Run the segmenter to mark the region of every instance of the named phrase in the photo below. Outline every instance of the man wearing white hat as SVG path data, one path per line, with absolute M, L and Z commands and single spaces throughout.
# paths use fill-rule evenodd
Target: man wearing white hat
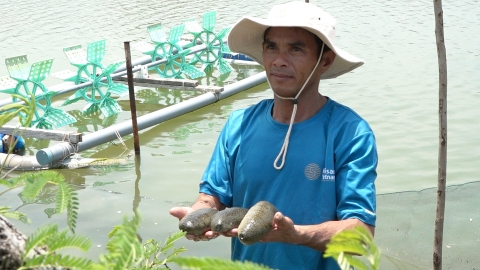
M 320 79 L 335 78 L 362 65 L 363 61 L 340 49 L 334 43 L 336 28 L 334 18 L 313 4 L 301 2 L 290 2 L 274 6 L 266 19 L 246 17 L 236 23 L 229 34 L 228 43 L 232 51 L 248 55 L 265 67 L 267 78 L 274 93 L 274 99 L 264 100 L 249 108 L 233 112 L 221 133 L 210 162 L 202 178 L 199 198 L 190 208 L 174 207 L 169 212 L 179 218 L 195 209 L 210 207 L 221 210 L 227 207 L 240 207 L 249 208 L 259 201 L 268 201 L 277 207 L 278 211 L 273 219 L 273 230 L 258 243 L 248 246 L 244 245 L 236 238 L 232 238 L 232 259 L 256 262 L 277 269 L 338 269 L 335 260 L 323 258 L 323 252 L 331 237 L 339 231 L 359 225 L 368 227 L 373 234 L 376 219 L 375 180 L 378 160 L 374 135 L 367 122 L 350 109 L 318 93 Z M 207 240 L 217 237 L 216 233 L 209 231 L 203 235 L 186 237 L 195 240 Z M 237 229 L 228 232 L 236 237 Z

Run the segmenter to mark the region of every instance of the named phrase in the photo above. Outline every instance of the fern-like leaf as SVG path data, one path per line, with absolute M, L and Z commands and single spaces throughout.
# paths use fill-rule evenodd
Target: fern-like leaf
M 64 175 L 56 171 L 41 171 L 41 176 L 47 178 L 48 180 L 49 181 L 55 184 L 64 183 L 66 183 Z
M 43 247 L 48 240 L 49 236 L 50 237 L 58 232 L 58 228 L 56 224 L 50 224 L 39 228 L 27 239 L 25 247 L 25 253 L 23 254 L 27 255 L 36 247 Z
M 89 259 L 75 257 L 71 257 L 67 255 L 55 254 L 51 254 L 47 255 L 41 255 L 34 258 L 26 261 L 24 266 L 20 269 L 44 268 L 49 267 L 59 267 L 73 269 L 81 269 L 90 270 L 93 263 Z
M 78 202 L 77 193 L 73 191 L 73 190 L 69 185 L 68 189 L 70 190 L 70 199 L 68 200 L 67 211 L 67 224 L 72 233 L 75 233 L 76 223 L 79 203 Z
M 0 206 L 0 215 L 2 215 L 7 218 L 15 219 L 27 224 L 31 224 L 31 220 L 23 213 L 16 211 L 10 211 L 10 207 L 6 206 Z
M 24 180 L 20 177 L 13 177 L 15 178 L 4 179 L 0 179 L 0 185 L 6 186 L 7 187 L 11 189 L 14 188 L 18 187 L 24 184 Z
M 214 258 L 204 257 L 200 258 L 192 257 L 177 257 L 171 260 L 184 269 L 207 270 L 218 270 L 222 269 L 237 270 L 265 270 L 272 269 L 261 265 L 246 261 L 246 262 L 233 261 L 225 259 Z
M 71 197 L 71 191 L 67 184 L 64 182 L 60 182 L 56 185 L 58 186 L 58 190 L 56 196 L 56 211 L 57 213 L 61 213 L 66 209 Z
M 137 229 L 141 219 L 135 217 L 130 221 L 124 218 L 123 224 L 115 227 L 114 229 L 114 233 L 110 233 L 111 237 L 107 245 L 109 253 L 103 257 L 103 263 L 112 266 L 114 270 L 132 269 L 131 265 L 136 261 L 144 259 L 143 248 L 137 236 Z
M 325 258 L 331 257 L 336 260 L 341 269 L 351 269 L 352 266 L 361 269 L 378 269 L 379 267 L 381 253 L 376 245 L 370 232 L 365 227 L 357 226 L 355 228 L 342 231 L 333 236 L 324 253 Z M 356 257 L 357 255 L 363 256 L 367 259 L 368 264 Z
M 22 192 L 22 196 L 26 198 L 27 199 L 32 199 L 36 197 L 41 191 L 47 183 L 48 179 L 44 177 L 39 177 L 33 176 L 37 174 L 28 173 L 24 175 L 26 180 L 25 182 L 26 184 L 24 189 Z M 40 173 L 39 176 L 41 176 Z
M 159 250 L 160 250 L 160 246 L 158 242 L 152 239 L 148 239 L 143 245 L 144 249 L 144 256 L 148 258 L 152 256 Z
M 87 238 L 83 236 L 73 235 L 69 235 L 68 230 L 64 230 L 54 235 L 47 239 L 46 244 L 50 253 L 63 249 L 68 248 L 75 248 L 83 251 L 87 251 L 91 246 L 91 241 Z
M 173 247 L 174 242 L 175 242 L 180 239 L 186 235 L 186 232 L 182 231 L 178 231 L 172 235 L 169 235 L 169 236 L 166 240 L 164 245 L 161 250 L 161 252 L 165 252 L 171 248 Z

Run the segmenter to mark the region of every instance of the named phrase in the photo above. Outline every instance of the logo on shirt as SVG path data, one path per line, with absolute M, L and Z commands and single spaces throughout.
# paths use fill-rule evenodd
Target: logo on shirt
M 313 163 L 309 163 L 305 168 L 304 172 L 307 179 L 312 180 L 316 180 L 320 178 L 321 176 L 321 181 L 335 181 L 335 170 L 328 169 L 324 168 L 323 171 L 317 164 Z
M 307 165 L 304 171 L 306 177 L 310 180 L 317 180 L 320 176 L 321 172 L 321 168 L 316 164 L 315 163 L 311 163 Z
M 335 170 L 331 169 L 324 168 L 322 172 L 322 181 L 335 181 Z

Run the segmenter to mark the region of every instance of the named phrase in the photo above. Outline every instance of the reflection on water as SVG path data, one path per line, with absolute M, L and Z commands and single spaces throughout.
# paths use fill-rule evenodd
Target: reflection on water
M 132 209 L 135 214 L 136 217 L 139 217 L 138 209 L 141 201 L 141 198 L 139 185 L 141 178 L 141 172 L 140 168 L 141 162 L 141 158 L 139 155 L 135 155 L 135 172 L 136 176 L 134 190 L 133 207 Z
M 142 89 L 136 92 L 135 96 L 138 104 L 137 107 L 137 111 L 141 111 L 150 112 L 164 108 L 181 102 L 196 96 L 201 93 L 195 91 L 179 90 L 174 89 L 154 88 L 145 88 L 147 89 Z M 124 111 L 130 110 L 129 101 L 123 101 L 119 103 Z
M 73 110 L 68 113 L 78 120 L 69 127 L 74 127 L 78 133 L 91 133 L 105 128 L 115 124 L 118 117 L 118 115 L 114 115 L 107 117 L 104 116 L 101 111 L 96 111 L 92 113 L 88 114 L 83 114 L 83 112 L 79 110 Z

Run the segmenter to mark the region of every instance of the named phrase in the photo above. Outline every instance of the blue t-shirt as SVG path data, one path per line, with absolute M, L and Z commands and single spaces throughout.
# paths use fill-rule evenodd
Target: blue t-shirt
M 375 188 L 376 168 L 378 159 L 374 135 L 367 122 L 349 108 L 329 99 L 324 107 L 311 118 L 293 125 L 288 150 L 284 167 L 280 170 L 275 169 L 273 164 L 282 146 L 289 125 L 277 122 L 272 117 L 273 100 L 265 100 L 249 108 L 232 112 L 220 135 L 213 154 L 200 183 L 200 192 L 216 196 L 228 207 L 242 207 L 249 208 L 259 201 L 265 200 L 275 205 L 280 212 L 291 218 L 296 225 L 312 225 L 329 221 L 356 218 L 374 227 L 376 205 Z M 322 252 L 304 246 L 281 243 L 258 243 L 248 246 L 244 245 L 236 238 L 232 238 L 232 260 L 251 261 L 277 269 L 339 269 L 334 259 L 324 259 Z

